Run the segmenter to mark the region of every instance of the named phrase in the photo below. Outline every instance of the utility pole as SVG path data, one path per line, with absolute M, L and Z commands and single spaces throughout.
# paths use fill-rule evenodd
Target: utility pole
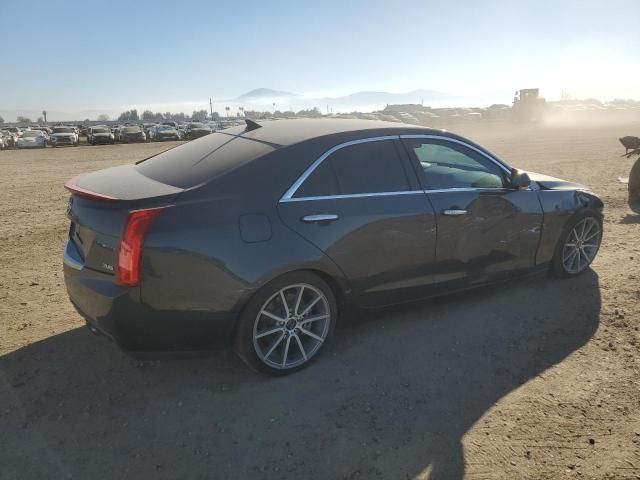
M 212 98 L 210 98 L 210 108 L 211 120 L 213 120 L 213 116 L 212 103 Z
M 43 110 L 42 112 L 44 119 L 44 123 L 47 124 L 47 114 L 46 110 Z

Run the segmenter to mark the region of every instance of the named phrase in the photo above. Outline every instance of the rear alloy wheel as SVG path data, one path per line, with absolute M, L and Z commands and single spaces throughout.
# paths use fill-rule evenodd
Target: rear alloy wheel
M 314 360 L 331 335 L 335 326 L 336 306 L 334 295 L 328 285 L 313 273 L 300 272 L 284 276 L 268 285 L 251 300 L 240 321 L 236 345 L 239 355 L 254 369 L 273 375 L 284 375 L 304 367 Z
M 583 272 L 588 268 L 595 258 L 600 246 L 602 235 L 602 226 L 599 219 L 591 215 L 587 215 L 579 218 L 573 222 L 565 232 L 566 232 L 556 252 L 553 263 L 553 270 L 556 275 L 565 277 L 577 275 Z

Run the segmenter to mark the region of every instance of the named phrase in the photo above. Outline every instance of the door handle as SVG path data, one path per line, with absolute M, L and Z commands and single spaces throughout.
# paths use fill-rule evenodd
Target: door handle
M 468 214 L 467 210 L 459 209 L 449 209 L 442 211 L 443 215 L 450 216 L 459 216 Z
M 340 217 L 335 214 L 318 214 L 314 215 L 309 215 L 302 217 L 302 221 L 306 223 L 312 223 L 331 222 L 336 220 Z

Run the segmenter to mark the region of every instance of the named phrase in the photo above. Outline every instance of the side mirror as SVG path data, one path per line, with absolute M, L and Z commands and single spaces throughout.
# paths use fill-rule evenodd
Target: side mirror
M 509 180 L 511 187 L 518 189 L 530 187 L 531 182 L 530 178 L 527 173 L 514 168 L 511 171 L 510 179 Z

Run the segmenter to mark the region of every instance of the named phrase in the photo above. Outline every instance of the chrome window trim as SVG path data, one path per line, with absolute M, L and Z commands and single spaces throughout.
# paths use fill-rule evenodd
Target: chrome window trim
M 402 139 L 432 139 L 444 141 L 453 143 L 461 145 L 474 151 L 478 153 L 486 158 L 499 167 L 508 174 L 511 174 L 511 170 L 503 163 L 494 157 L 472 145 L 471 145 L 466 142 L 457 139 L 444 136 L 437 135 L 421 134 L 404 134 L 398 136 Z
M 424 192 L 428 194 L 435 193 L 462 192 L 504 192 L 527 191 L 533 190 L 530 187 L 517 189 L 513 189 L 506 187 L 494 187 L 496 188 L 488 187 L 462 187 L 458 188 L 438 189 L 425 189 Z
M 459 144 L 476 152 L 483 156 L 503 170 L 507 174 L 511 173 L 510 169 L 500 161 L 483 151 L 463 141 L 445 136 L 425 134 L 402 134 L 400 135 L 392 135 L 373 137 L 349 141 L 335 146 L 329 149 L 309 166 L 284 194 L 279 201 L 283 203 L 291 202 L 339 199 L 414 194 L 475 191 L 492 191 L 509 190 L 504 187 L 498 188 L 462 188 L 432 189 L 369 193 L 332 195 L 303 197 L 293 197 L 302 184 L 325 159 L 338 150 L 345 147 L 369 142 L 404 139 L 432 139 Z
M 326 158 L 336 151 L 345 147 L 369 142 L 391 140 L 396 140 L 400 138 L 399 135 L 390 135 L 386 136 L 372 137 L 345 142 L 332 147 L 311 164 L 284 194 L 280 200 L 281 202 L 294 200 L 293 196 L 301 185 Z M 300 199 L 315 198 L 317 197 L 299 197 Z M 329 196 L 325 196 L 321 198 L 326 198 Z
M 301 197 L 296 197 L 285 199 L 284 198 L 279 201 L 282 203 L 308 201 L 341 199 L 352 198 L 375 197 L 387 196 L 425 194 L 425 191 L 421 190 L 409 190 L 407 191 L 383 192 L 370 193 L 352 194 L 329 195 L 323 196 Z

